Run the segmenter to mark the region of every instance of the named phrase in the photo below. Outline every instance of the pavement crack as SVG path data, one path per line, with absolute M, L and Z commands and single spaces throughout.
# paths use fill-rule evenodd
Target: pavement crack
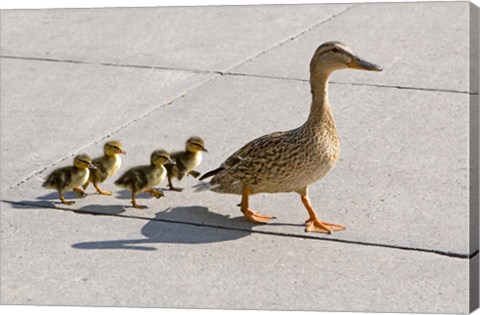
M 303 82 L 310 83 L 308 79 L 285 77 L 257 74 L 251 74 L 239 72 L 235 72 L 230 70 L 235 68 L 242 64 L 259 56 L 259 54 L 256 55 L 224 71 L 214 70 L 198 69 L 175 67 L 160 66 L 146 65 L 126 64 L 107 62 L 96 62 L 81 60 L 50 58 L 4 55 L 0 55 L 0 58 L 22 60 L 51 62 L 101 66 L 125 68 L 129 68 L 149 70 L 179 71 L 184 72 L 189 72 L 197 74 L 209 74 L 223 76 L 237 76 L 251 78 L 258 78 L 278 80 Z M 437 92 L 454 93 L 474 95 L 479 95 L 479 92 L 472 92 L 461 90 L 434 88 L 417 87 L 396 85 L 378 84 L 365 83 L 347 82 L 330 81 L 329 84 L 360 86 L 365 86 L 382 88 L 408 90 L 412 90 L 430 92 Z M 267 53 L 270 49 L 263 52 Z
M 229 67 L 225 72 L 227 72 L 244 64 L 252 61 L 260 56 L 261 56 L 276 48 L 280 47 L 293 40 L 295 40 L 312 30 L 328 22 L 337 17 L 342 15 L 352 9 L 360 5 L 361 4 L 354 4 L 341 11 L 336 13 L 321 21 L 309 26 L 305 29 L 280 41 L 268 48 L 234 65 Z
M 24 201 L 19 201 L 3 200 L 2 198 L 1 202 L 8 203 L 13 205 L 30 206 L 34 206 L 46 209 L 57 210 L 83 215 L 103 216 L 133 219 L 147 221 L 153 221 L 176 224 L 180 224 L 199 227 L 204 227 L 227 230 L 237 231 L 260 234 L 303 239 L 341 243 L 362 246 L 382 248 L 386 248 L 395 250 L 410 251 L 422 253 L 426 253 L 460 259 L 471 259 L 480 253 L 478 249 L 472 253 L 469 254 L 424 248 L 379 243 L 360 241 L 314 236 L 308 234 L 302 235 L 297 234 L 268 231 L 254 230 L 247 228 L 228 226 L 224 226 L 212 224 L 175 220 L 160 218 L 151 218 L 125 214 L 111 213 L 102 213 L 89 210 L 78 210 L 60 206 L 53 207 L 36 203 L 31 203 Z
M 216 71 L 207 70 L 175 67 L 160 66 L 150 65 L 132 64 L 128 64 L 109 62 L 96 62 L 85 60 L 64 59 L 60 58 L 52 58 L 38 57 L 22 56 L 4 55 L 0 55 L 0 58 L 19 60 L 34 61 L 52 62 L 59 63 L 65 63 L 87 65 L 102 66 L 124 68 L 131 68 L 153 70 L 179 71 L 186 72 L 190 72 L 200 74 L 218 73 Z
M 431 92 L 436 92 L 453 93 L 475 95 L 479 95 L 479 92 L 472 92 L 461 90 L 446 89 L 436 88 L 431 88 L 417 87 L 396 85 L 380 84 L 365 83 L 347 82 L 342 82 L 331 80 L 330 79 L 329 84 L 338 85 L 363 86 L 382 88 L 411 90 Z M 269 79 L 279 80 L 286 81 L 294 81 L 301 82 L 310 83 L 310 79 L 295 78 L 275 76 L 255 74 L 249 74 L 238 72 L 226 72 L 222 74 L 225 75 L 237 76 L 246 77 L 251 77 Z

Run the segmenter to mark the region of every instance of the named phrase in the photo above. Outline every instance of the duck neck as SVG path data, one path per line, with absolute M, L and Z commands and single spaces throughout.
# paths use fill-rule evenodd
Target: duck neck
M 330 72 L 326 71 L 316 72 L 311 74 L 310 80 L 311 84 L 312 102 L 309 116 L 307 120 L 307 124 L 317 126 L 321 126 L 322 122 L 329 121 L 333 121 L 333 116 L 330 107 L 328 99 L 328 81 Z

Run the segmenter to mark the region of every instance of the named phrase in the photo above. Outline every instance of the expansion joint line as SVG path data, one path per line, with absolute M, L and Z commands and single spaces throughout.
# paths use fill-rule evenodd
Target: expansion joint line
M 102 66 L 124 68 L 131 68 L 153 70 L 160 70 L 175 71 L 188 72 L 196 74 L 210 74 L 224 76 L 237 76 L 251 78 L 258 78 L 288 81 L 293 81 L 309 83 L 309 79 L 294 78 L 265 75 L 236 72 L 229 70 L 222 71 L 216 70 L 193 69 L 176 67 L 154 66 L 145 65 L 125 64 L 106 62 L 101 62 L 99 63 L 88 61 L 36 57 L 0 55 L 0 58 L 22 60 L 39 61 L 88 65 Z M 414 90 L 428 92 L 438 92 L 453 93 L 475 95 L 479 95 L 479 92 L 473 92 L 458 90 L 434 88 L 428 88 L 396 85 L 344 82 L 330 81 L 330 84 L 344 85 L 365 86 L 381 88 L 394 89 Z M 240 65 L 249 60 L 247 60 L 239 64 Z M 230 68 L 231 70 L 239 65 Z
M 115 213 L 99 213 L 94 211 L 84 210 L 75 210 L 60 206 L 53 208 L 50 206 L 42 204 L 36 204 L 23 201 L 18 201 L 2 200 L 0 201 L 14 205 L 27 206 L 34 206 L 46 209 L 53 209 L 68 212 L 72 212 L 76 214 L 124 218 L 148 221 L 153 221 L 176 224 L 180 224 L 192 226 L 244 232 L 285 237 L 305 239 L 320 241 L 324 241 L 341 243 L 362 246 L 393 249 L 396 250 L 410 251 L 422 253 L 427 253 L 450 257 L 450 258 L 471 259 L 479 254 L 478 248 L 475 252 L 468 254 L 458 253 L 440 250 L 420 248 L 396 245 L 368 242 L 339 239 L 306 235 L 268 231 L 254 230 L 246 228 L 228 227 L 211 224 L 199 223 L 159 218 L 153 218 L 141 217 L 133 215 L 123 215 Z

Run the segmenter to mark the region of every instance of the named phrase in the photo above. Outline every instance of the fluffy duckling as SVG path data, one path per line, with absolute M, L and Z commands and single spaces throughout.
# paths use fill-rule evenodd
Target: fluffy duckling
M 350 68 L 371 71 L 382 71 L 381 67 L 366 61 L 355 55 L 345 44 L 338 42 L 327 42 L 318 47 L 310 63 L 310 78 L 312 98 L 309 115 L 305 123 L 299 127 L 291 130 L 268 134 L 251 141 L 230 156 L 218 168 L 203 175 L 200 180 L 212 177 L 209 183 L 203 182 L 197 185 L 198 191 L 209 189 L 215 192 L 237 194 L 241 195 L 241 210 L 246 219 L 254 223 L 265 223 L 274 218 L 254 211 L 249 208 L 249 196 L 253 194 L 264 193 L 294 192 L 300 195 L 302 203 L 310 215 L 306 222 L 306 232 L 314 232 L 329 233 L 345 229 L 343 226 L 322 221 L 317 217 L 308 197 L 308 187 L 326 175 L 339 158 L 340 148 L 335 122 L 328 99 L 328 82 L 330 74 L 337 70 Z
M 73 166 L 68 166 L 56 169 L 49 174 L 42 186 L 49 189 L 54 189 L 58 191 L 60 200 L 63 204 L 70 205 L 74 203 L 74 201 L 68 201 L 64 199 L 63 193 L 64 191 L 73 190 L 79 195 L 85 195 L 84 191 L 79 188 L 81 186 L 88 180 L 90 172 L 89 168 L 95 169 L 96 167 L 92 164 L 92 160 L 87 154 L 81 154 L 76 156 L 75 155 Z
M 113 140 L 105 143 L 104 148 L 104 155 L 96 158 L 91 162 L 98 168 L 91 171 L 88 181 L 83 185 L 83 189 L 86 189 L 91 182 L 99 194 L 105 195 L 109 195 L 113 194 L 109 191 L 102 190 L 98 185 L 103 182 L 108 178 L 115 174 L 121 166 L 121 159 L 120 155 L 127 153 L 122 149 L 122 145 L 119 141 Z
M 147 192 L 158 199 L 164 195 L 163 192 L 153 189 L 153 187 L 157 186 L 165 179 L 167 172 L 164 166 L 167 163 L 173 163 L 168 152 L 164 150 L 156 150 L 151 155 L 151 164 L 147 165 L 134 167 L 128 170 L 118 179 L 114 183 L 118 186 L 130 190 L 132 193 L 131 201 L 134 208 L 143 209 L 147 206 L 138 205 L 135 198 L 137 193 Z
M 196 178 L 201 174 L 193 169 L 199 166 L 201 162 L 203 157 L 201 152 L 209 152 L 205 147 L 204 139 L 195 136 L 188 139 L 186 143 L 186 147 L 185 151 L 179 151 L 171 153 L 171 157 L 175 164 L 169 164 L 165 165 L 168 173 L 168 185 L 170 190 L 177 191 L 182 191 L 184 188 L 178 188 L 173 185 L 172 179 L 175 178 L 180 181 L 185 175 L 190 175 Z

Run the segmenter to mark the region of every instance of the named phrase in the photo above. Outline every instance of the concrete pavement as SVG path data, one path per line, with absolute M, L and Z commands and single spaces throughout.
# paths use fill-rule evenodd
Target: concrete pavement
M 469 248 L 469 101 L 478 95 L 478 87 L 469 86 L 468 41 L 468 3 L 416 3 L 124 9 L 1 11 L 1 172 L 1 304 L 128 306 L 295 310 L 465 313 L 469 310 L 469 265 L 478 261 L 478 252 Z M 386 68 L 382 73 L 344 71 L 333 74 L 329 92 L 342 146 L 341 159 L 333 171 L 309 190 L 321 219 L 346 225 L 348 230 L 330 235 L 304 234 L 302 223 L 308 216 L 296 194 L 253 196 L 252 208 L 279 217 L 271 225 L 253 226 L 240 217 L 238 196 L 193 192 L 190 187 L 197 182 L 189 177 L 179 185 L 188 188 L 181 193 L 167 191 L 163 199 L 138 198 L 148 209 L 141 211 L 129 207 L 129 193 L 117 190 L 110 180 L 102 186 L 116 192 L 110 197 L 96 195 L 90 186 L 89 195 L 69 207 L 58 204 L 57 193 L 41 189 L 41 178 L 60 165 L 70 164 L 74 154 L 82 152 L 97 156 L 107 138 L 120 139 L 128 152 L 121 170 L 147 162 L 153 149 L 179 150 L 190 135 L 203 136 L 209 151 L 199 169 L 202 173 L 215 167 L 245 142 L 269 132 L 294 128 L 307 118 L 310 100 L 308 64 L 316 46 L 329 39 L 342 40 L 361 56 Z

